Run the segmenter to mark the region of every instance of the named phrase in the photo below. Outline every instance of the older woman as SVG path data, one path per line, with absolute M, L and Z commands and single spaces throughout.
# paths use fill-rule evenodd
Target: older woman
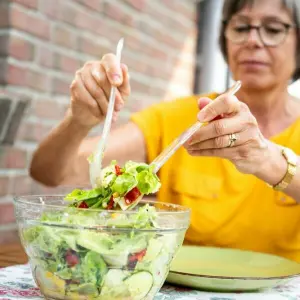
M 186 205 L 192 208 L 191 225 L 186 236 L 186 242 L 195 244 L 246 249 L 276 254 L 300 261 L 300 173 L 297 153 L 300 154 L 300 102 L 288 94 L 287 88 L 291 79 L 299 76 L 299 31 L 300 5 L 299 0 L 263 0 L 257 1 L 225 0 L 223 17 L 224 21 L 220 37 L 222 49 L 235 79 L 242 81 L 242 87 L 235 97 L 219 96 L 214 93 L 201 98 L 194 96 L 156 105 L 133 115 L 130 122 L 112 132 L 105 157 L 106 163 L 113 159 L 123 162 L 129 159 L 150 162 L 177 136 L 195 121 L 197 113 L 199 121 L 211 121 L 207 126 L 203 127 L 167 163 L 159 173 L 162 183 L 157 199 Z M 69 113 L 57 128 L 41 143 L 32 160 L 31 173 L 34 178 L 48 185 L 81 184 L 89 182 L 87 157 L 95 149 L 98 138 L 85 138 L 91 128 L 104 120 L 107 108 L 107 101 L 111 85 L 117 85 L 119 90 L 115 111 L 115 118 L 124 104 L 124 98 L 130 95 L 129 75 L 126 65 L 119 67 L 113 54 L 106 54 L 100 62 L 90 62 L 77 72 L 71 87 L 71 103 Z M 220 114 L 223 118 L 212 122 Z

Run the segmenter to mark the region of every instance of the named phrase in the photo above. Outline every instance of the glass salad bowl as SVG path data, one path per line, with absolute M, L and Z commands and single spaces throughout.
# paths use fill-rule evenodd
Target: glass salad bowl
M 190 209 L 181 206 L 146 200 L 142 200 L 133 210 L 119 211 L 99 209 L 88 209 L 71 207 L 63 200 L 65 196 L 21 196 L 14 199 L 15 209 L 20 238 L 28 256 L 33 276 L 42 293 L 46 299 L 78 299 L 129 300 L 152 299 L 162 286 L 168 274 L 170 264 L 175 255 L 182 244 L 190 221 Z

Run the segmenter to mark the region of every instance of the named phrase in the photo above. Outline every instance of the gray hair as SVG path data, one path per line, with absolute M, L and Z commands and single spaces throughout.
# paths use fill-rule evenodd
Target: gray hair
M 293 17 L 295 23 L 297 27 L 297 39 L 296 66 L 296 70 L 293 76 L 293 79 L 296 80 L 300 78 L 300 35 L 299 31 L 300 23 L 300 0 L 282 0 L 283 7 L 289 11 Z M 224 0 L 223 10 L 222 17 L 222 21 L 226 21 L 230 20 L 233 15 L 242 9 L 247 5 L 252 5 L 257 0 Z M 225 34 L 226 24 L 222 22 L 219 40 L 221 50 L 226 61 L 227 61 L 227 57 L 226 42 Z

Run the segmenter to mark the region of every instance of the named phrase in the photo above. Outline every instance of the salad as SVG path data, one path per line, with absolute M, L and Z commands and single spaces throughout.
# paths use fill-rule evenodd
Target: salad
M 81 190 L 77 189 L 65 196 L 65 201 L 71 202 L 61 211 L 53 209 L 45 211 L 39 219 L 27 223 L 21 231 L 21 237 L 26 247 L 36 282 L 45 296 L 51 299 L 78 299 L 129 300 L 152 299 L 163 284 L 169 271 L 169 266 L 174 256 L 184 239 L 186 228 L 174 229 L 174 220 L 168 215 L 160 217 L 154 205 L 137 203 L 142 195 L 156 192 L 160 186 L 159 180 L 148 165 L 128 161 L 122 169 L 113 161 L 112 164 L 102 171 L 102 187 L 91 190 Z M 135 206 L 134 210 L 124 212 L 123 210 Z
M 145 194 L 151 194 L 157 192 L 161 186 L 160 181 L 156 174 L 152 172 L 154 167 L 144 163 L 137 163 L 129 160 L 122 169 L 119 165 L 118 166 L 116 161 L 112 161 L 109 167 L 104 168 L 101 172 L 101 187 L 89 191 L 85 191 L 77 189 L 65 197 L 66 200 L 75 201 L 74 206 L 81 208 L 97 208 L 113 210 L 119 207 L 123 210 L 133 208 Z

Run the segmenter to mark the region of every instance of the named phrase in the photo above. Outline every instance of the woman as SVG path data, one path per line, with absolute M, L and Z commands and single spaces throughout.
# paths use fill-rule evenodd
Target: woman
M 299 77 L 299 31 L 300 5 L 299 0 L 289 1 L 276 0 L 252 1 L 225 0 L 223 16 L 224 21 L 220 36 L 221 46 L 234 78 L 242 81 L 242 87 L 236 96 L 219 96 L 213 93 L 198 100 L 196 96 L 156 105 L 134 115 L 128 124 L 113 131 L 105 154 L 105 164 L 116 158 L 121 163 L 128 160 L 151 162 L 174 138 L 195 122 L 197 112 L 200 121 L 212 121 L 200 130 L 166 164 L 159 173 L 162 183 L 157 199 L 186 205 L 192 208 L 191 225 L 186 236 L 187 243 L 246 249 L 276 254 L 300 261 L 300 173 L 298 159 L 300 152 L 300 102 L 288 94 L 287 88 L 291 78 Z M 89 182 L 87 157 L 95 149 L 98 139 L 86 137 L 91 128 L 104 120 L 107 108 L 107 100 L 111 85 L 116 85 L 119 91 L 115 109 L 115 119 L 130 91 L 129 77 L 126 65 L 119 67 L 113 54 L 107 54 L 98 62 L 90 62 L 77 72 L 71 87 L 71 103 L 69 112 L 63 121 L 41 144 L 34 155 L 31 167 L 31 176 L 47 185 L 81 184 Z M 220 114 L 223 118 L 212 122 Z

